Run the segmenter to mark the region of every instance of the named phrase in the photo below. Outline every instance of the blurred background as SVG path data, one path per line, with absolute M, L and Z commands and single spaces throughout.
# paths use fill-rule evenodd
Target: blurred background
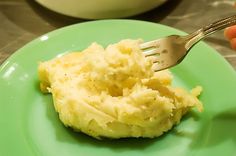
M 103 18 L 120 18 L 141 20 L 145 21 L 149 21 L 166 25 L 179 29 L 188 33 L 190 33 L 211 22 L 220 18 L 231 15 L 236 14 L 236 8 L 234 8 L 234 4 L 235 0 L 96 0 L 91 1 L 87 0 L 0 0 L 0 64 L 5 60 L 13 53 L 28 42 L 50 31 L 72 24 Z M 223 35 L 223 31 L 222 31 L 207 38 L 205 41 L 226 58 L 236 70 L 236 53 L 230 47 L 228 41 L 226 41 Z M 81 4 L 72 4 L 75 2 L 79 2 Z M 116 1 L 116 5 L 110 1 Z M 106 5 L 102 4 L 106 2 Z M 81 7 L 78 10 L 77 7 Z

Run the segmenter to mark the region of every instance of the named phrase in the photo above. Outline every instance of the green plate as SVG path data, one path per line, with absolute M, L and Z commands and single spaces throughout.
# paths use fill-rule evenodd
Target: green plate
M 184 156 L 197 155 L 206 156 L 211 155 L 220 156 L 225 155 L 229 156 L 236 155 L 236 73 L 226 61 L 213 49 L 201 42 L 193 48 L 191 52 L 181 64 L 171 69 L 174 75 L 174 85 L 181 86 L 190 89 L 197 85 L 203 85 L 204 91 L 200 98 L 203 101 L 205 109 L 203 113 L 199 113 L 195 110 L 185 116 L 181 123 L 163 136 L 153 139 L 133 139 L 105 140 L 100 141 L 80 133 L 75 133 L 71 129 L 65 128 L 59 120 L 57 114 L 54 110 L 52 100 L 50 95 L 44 95 L 39 92 L 37 70 L 38 62 L 50 59 L 66 52 L 77 50 L 81 50 L 85 48 L 95 41 L 105 46 L 126 38 L 133 38 L 131 39 L 143 38 L 145 41 L 172 34 L 182 34 L 184 33 L 172 28 L 157 24 L 139 21 L 129 20 L 102 20 L 74 25 L 60 29 L 45 35 L 31 42 L 19 50 L 0 66 L 0 156 L 7 156 L 96 156 L 116 156 L 120 155 L 125 156 L 160 156 L 167 155 Z

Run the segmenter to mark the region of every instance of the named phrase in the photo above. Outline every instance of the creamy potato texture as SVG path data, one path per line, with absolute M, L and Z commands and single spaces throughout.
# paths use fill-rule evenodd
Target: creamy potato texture
M 52 60 L 40 63 L 38 71 L 39 71 L 40 87 L 42 92 L 51 93 L 53 98 L 55 110 L 59 113 L 59 117 L 65 126 L 71 127 L 77 131 L 81 131 L 96 138 L 106 137 L 113 138 L 136 137 L 146 137 L 151 138 L 159 136 L 171 129 L 174 125 L 179 123 L 182 116 L 193 107 L 197 107 L 198 111 L 202 111 L 202 105 L 197 97 L 201 91 L 201 87 L 197 87 L 189 92 L 183 89 L 171 86 L 172 76 L 169 70 L 157 72 L 153 72 L 151 59 L 145 58 L 140 49 L 138 40 L 123 40 L 116 44 L 113 44 L 104 49 L 101 45 L 94 43 L 82 52 L 73 52 Z

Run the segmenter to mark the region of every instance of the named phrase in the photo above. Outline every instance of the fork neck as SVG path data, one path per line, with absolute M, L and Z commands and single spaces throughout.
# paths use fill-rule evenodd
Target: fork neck
M 236 15 L 234 15 L 229 17 L 228 17 L 217 21 L 210 24 L 200 29 L 195 32 L 191 33 L 191 34 L 184 37 L 184 38 L 186 42 L 185 48 L 188 50 L 194 45 L 201 40 L 206 37 L 220 30 L 224 29 L 228 27 L 236 24 Z
M 187 50 L 191 49 L 194 45 L 207 36 L 207 34 L 206 36 L 203 29 L 204 28 L 200 29 L 186 36 L 184 36 L 185 44 L 186 42 L 185 46 L 186 50 Z

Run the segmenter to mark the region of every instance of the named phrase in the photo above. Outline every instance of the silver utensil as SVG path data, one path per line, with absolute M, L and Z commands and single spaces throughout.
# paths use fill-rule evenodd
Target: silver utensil
M 236 24 L 236 15 L 235 15 L 217 21 L 210 24 L 186 36 L 174 35 L 169 36 L 155 40 L 147 42 L 141 44 L 140 47 L 143 51 L 144 55 L 147 57 L 151 57 L 153 61 L 154 65 L 153 66 L 154 71 L 158 71 L 169 68 L 178 64 L 183 60 L 193 46 L 201 40 L 208 36 L 209 35 L 225 28 Z

